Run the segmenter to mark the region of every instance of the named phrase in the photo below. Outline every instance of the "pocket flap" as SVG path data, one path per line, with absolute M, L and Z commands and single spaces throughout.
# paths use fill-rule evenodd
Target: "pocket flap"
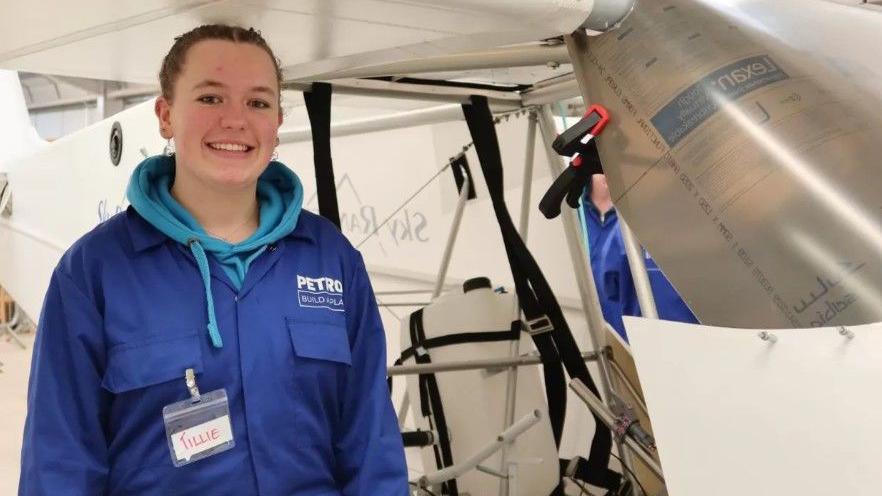
M 183 389 L 185 369 L 193 368 L 196 373 L 201 373 L 203 369 L 202 352 L 199 333 L 195 333 L 178 337 L 165 337 L 142 341 L 135 343 L 118 345 L 108 350 L 108 364 L 102 382 L 104 388 L 114 393 L 120 393 L 169 381 L 179 379 Z
M 286 318 L 286 322 L 290 335 L 295 354 L 300 357 L 325 360 L 351 365 L 351 357 L 348 336 L 345 326 L 339 324 L 305 321 L 297 321 L 292 318 Z

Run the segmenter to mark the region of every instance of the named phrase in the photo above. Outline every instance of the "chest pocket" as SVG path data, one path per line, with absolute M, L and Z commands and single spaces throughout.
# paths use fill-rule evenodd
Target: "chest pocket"
M 183 391 L 185 369 L 192 367 L 197 374 L 203 372 L 203 360 L 199 334 L 195 332 L 189 335 L 170 337 L 159 337 L 142 341 L 114 346 L 108 350 L 108 364 L 102 382 L 104 388 L 117 394 L 170 381 L 179 380 Z
M 296 357 L 334 362 L 338 364 L 351 365 L 351 355 L 347 332 L 345 326 L 341 323 L 316 322 L 296 319 L 290 317 L 285 319 Z

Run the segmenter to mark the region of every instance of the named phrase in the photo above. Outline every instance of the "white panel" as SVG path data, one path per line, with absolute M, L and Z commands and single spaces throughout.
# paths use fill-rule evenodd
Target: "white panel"
M 13 216 L 0 222 L 0 281 L 31 318 L 37 319 L 51 272 L 63 251 L 78 238 L 127 205 L 124 195 L 129 176 L 134 168 L 144 158 L 139 150 L 143 147 L 152 155 L 162 151 L 164 143 L 157 133 L 152 100 L 56 141 L 30 157 L 10 164 L 9 178 L 13 196 Z M 119 121 L 123 129 L 123 157 L 119 166 L 113 166 L 109 157 L 109 137 L 113 121 Z M 74 119 L 85 119 L 84 111 L 78 110 Z
M 677 496 L 769 496 L 776 495 L 825 496 L 836 494 L 876 496 L 882 486 L 882 472 L 877 467 L 882 455 L 882 424 L 877 420 L 882 401 L 875 390 L 882 380 L 882 323 L 850 327 L 854 339 L 842 336 L 836 328 L 768 331 L 778 337 L 774 344 L 760 339 L 757 330 L 720 328 L 625 317 L 625 322 L 649 410 L 670 494 Z

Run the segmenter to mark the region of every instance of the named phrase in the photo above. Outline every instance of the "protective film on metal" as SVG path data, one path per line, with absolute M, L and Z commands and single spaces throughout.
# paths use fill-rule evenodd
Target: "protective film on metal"
M 803 328 L 882 321 L 882 175 L 877 164 L 882 154 L 882 89 L 878 83 L 882 61 L 866 47 L 882 47 L 882 13 L 815 0 L 731 1 L 672 0 L 641 2 L 618 30 L 593 38 L 577 34 L 567 40 L 586 103 L 601 103 L 610 109 L 612 123 L 597 143 L 617 208 L 702 322 L 718 326 Z M 823 34 L 833 28 L 844 34 L 836 39 Z

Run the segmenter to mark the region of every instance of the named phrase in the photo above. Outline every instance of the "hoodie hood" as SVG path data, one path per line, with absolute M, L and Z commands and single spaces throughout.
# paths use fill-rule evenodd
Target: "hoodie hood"
M 195 258 L 204 284 L 208 314 L 208 328 L 213 344 L 217 347 L 222 347 L 214 313 L 214 306 L 210 286 L 210 274 L 206 253 L 213 255 L 238 289 L 240 289 L 251 262 L 263 252 L 268 244 L 275 242 L 291 233 L 295 229 L 302 208 L 303 188 L 299 178 L 287 166 L 273 160 L 257 181 L 257 196 L 260 208 L 258 229 L 247 239 L 239 243 L 233 244 L 209 235 L 189 212 L 172 197 L 170 191 L 175 175 L 175 156 L 155 156 L 146 159 L 137 166 L 132 175 L 127 190 L 128 199 L 134 209 L 153 226 L 171 239 L 188 246 Z

